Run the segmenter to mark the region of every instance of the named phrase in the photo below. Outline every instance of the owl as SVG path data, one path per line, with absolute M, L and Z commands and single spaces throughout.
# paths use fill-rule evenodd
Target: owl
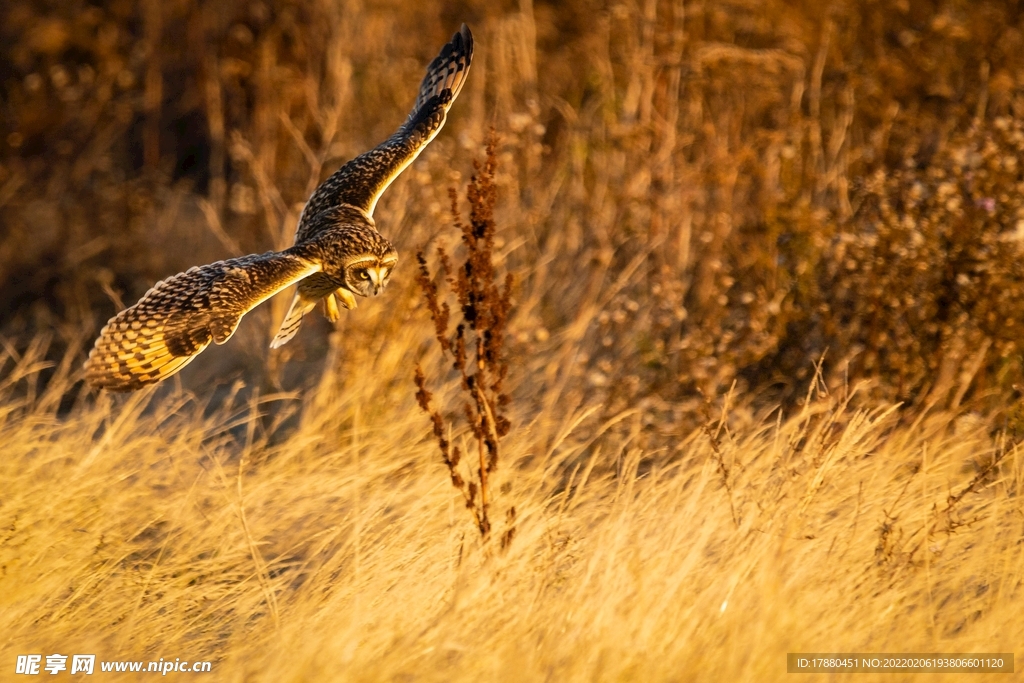
M 161 381 L 183 368 L 212 342 L 223 344 L 231 337 L 245 313 L 289 286 L 298 284 L 288 312 L 270 346 L 276 349 L 294 337 L 305 314 L 321 303 L 326 317 L 336 321 L 340 308 L 356 308 L 358 296 L 376 296 L 385 289 L 399 258 L 392 244 L 377 231 L 372 215 L 380 195 L 442 129 L 449 109 L 465 83 L 473 55 L 473 37 L 465 23 L 430 64 L 409 117 L 397 131 L 383 143 L 343 165 L 313 192 L 299 218 L 294 245 L 283 251 L 249 255 L 192 268 L 155 284 L 136 304 L 120 312 L 106 323 L 85 364 L 85 379 L 93 386 L 114 391 L 130 391 Z

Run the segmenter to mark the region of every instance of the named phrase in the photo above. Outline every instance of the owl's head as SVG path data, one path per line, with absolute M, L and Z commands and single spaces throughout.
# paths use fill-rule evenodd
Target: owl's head
M 331 276 L 337 283 L 356 294 L 367 296 L 380 294 L 388 284 L 392 271 L 398 260 L 397 253 L 389 241 L 369 226 L 346 226 L 332 232 L 331 239 L 325 241 L 323 252 L 324 272 Z
M 378 294 L 382 292 L 388 283 L 393 269 L 397 261 L 397 254 L 391 249 L 388 253 L 381 254 L 367 253 L 356 257 L 346 265 L 344 273 L 345 286 L 351 291 L 364 297 Z

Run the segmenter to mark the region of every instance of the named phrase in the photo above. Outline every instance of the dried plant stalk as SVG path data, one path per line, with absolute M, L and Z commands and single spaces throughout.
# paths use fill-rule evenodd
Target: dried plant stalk
M 419 268 L 417 279 L 435 328 L 435 337 L 443 354 L 452 359 L 452 370 L 460 377 L 463 401 L 461 413 L 477 445 L 477 459 L 466 478 L 460 472 L 461 450 L 452 444 L 448 435 L 460 411 L 454 411 L 450 423 L 432 405 L 432 394 L 427 388 L 423 369 L 417 364 L 415 377 L 418 404 L 431 418 L 435 437 L 454 486 L 460 491 L 482 537 L 488 539 L 492 526 L 489 514 L 491 500 L 490 479 L 500 460 L 500 439 L 509 432 L 510 424 L 504 413 L 510 401 L 502 389 L 509 367 L 502 351 L 511 304 L 512 276 L 508 273 L 501 284 L 494 266 L 495 228 L 493 213 L 496 200 L 496 136 L 491 132 L 484 163 L 474 163 L 476 171 L 466 191 L 471 213 L 468 224 L 461 219 L 456 189 L 450 190 L 454 223 L 460 231 L 466 259 L 457 268 L 448 253 L 441 247 L 436 250 L 440 267 L 437 274 L 444 273 L 443 281 L 458 303 L 454 328 L 450 332 L 452 311 L 432 273 L 423 250 L 417 253 Z M 515 507 L 510 507 L 506 513 L 507 524 L 501 542 L 503 548 L 511 541 L 515 527 Z

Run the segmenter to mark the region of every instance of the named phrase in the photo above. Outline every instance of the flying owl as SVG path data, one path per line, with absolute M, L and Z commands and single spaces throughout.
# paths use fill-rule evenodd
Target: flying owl
M 442 129 L 449 109 L 465 83 L 473 54 L 473 38 L 465 23 L 430 64 L 409 117 L 399 129 L 382 144 L 346 163 L 315 190 L 299 217 L 294 246 L 283 251 L 249 255 L 195 267 L 157 283 L 136 304 L 120 312 L 105 325 L 85 364 L 86 382 L 111 391 L 131 391 L 165 379 L 183 368 L 212 342 L 223 344 L 231 337 L 245 313 L 292 284 L 299 283 L 290 308 L 270 346 L 276 349 L 294 337 L 304 315 L 322 301 L 325 316 L 336 321 L 340 307 L 356 308 L 356 296 L 379 295 L 385 288 L 398 259 L 394 246 L 377 231 L 372 215 L 380 195 Z

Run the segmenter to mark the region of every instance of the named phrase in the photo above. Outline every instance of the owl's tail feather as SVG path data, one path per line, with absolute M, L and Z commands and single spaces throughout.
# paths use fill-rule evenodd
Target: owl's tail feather
M 279 330 L 270 344 L 270 348 L 279 348 L 292 339 L 296 334 L 300 326 L 303 316 L 314 308 L 318 302 L 318 299 L 311 299 L 304 297 L 300 291 L 296 291 L 288 312 L 281 324 Z

